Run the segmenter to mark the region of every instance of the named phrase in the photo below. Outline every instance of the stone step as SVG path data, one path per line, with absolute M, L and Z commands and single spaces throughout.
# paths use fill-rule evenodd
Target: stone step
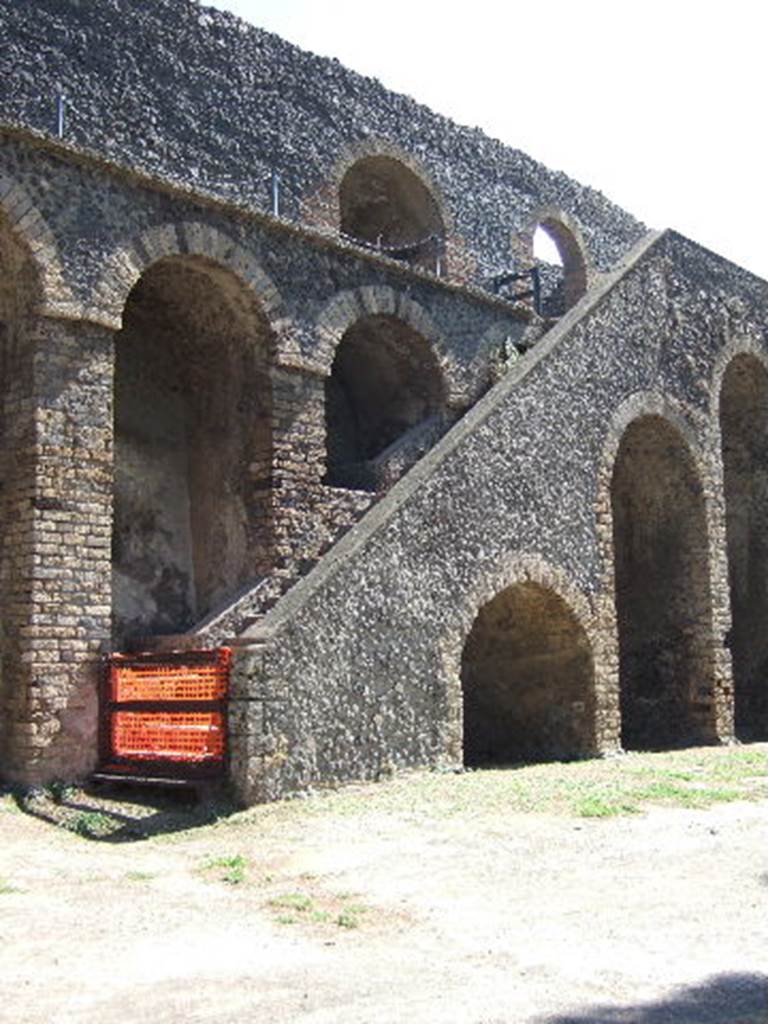
M 237 648 L 263 646 L 267 641 L 243 636 L 228 637 L 220 642 L 213 643 L 208 636 L 196 634 L 167 634 L 140 638 L 132 644 L 128 653 L 165 653 L 208 649 L 223 646 Z M 254 622 L 258 621 L 262 617 L 257 617 Z

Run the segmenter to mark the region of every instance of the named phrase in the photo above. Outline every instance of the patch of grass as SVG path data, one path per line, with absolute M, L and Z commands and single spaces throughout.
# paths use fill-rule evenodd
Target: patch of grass
M 113 820 L 109 815 L 96 811 L 82 811 L 65 822 L 65 827 L 76 834 L 86 838 L 98 838 L 109 834 L 114 828 Z
M 345 902 L 350 897 L 344 897 L 345 904 L 337 916 L 335 923 L 340 927 L 347 929 L 355 929 L 361 926 L 361 917 L 368 912 L 368 907 L 360 903 Z
M 144 882 L 152 880 L 156 877 L 156 874 L 152 872 L 142 871 L 129 871 L 124 876 L 127 881 L 138 882 Z
M 305 894 L 297 892 L 284 894 L 275 897 L 269 901 L 269 906 L 275 909 L 297 911 L 295 912 L 303 913 L 313 909 L 313 900 Z
M 350 909 L 346 908 L 337 915 L 336 924 L 340 927 L 347 929 L 357 929 L 360 925 L 359 917 L 353 913 Z
M 10 814 L 17 814 L 22 812 L 19 807 L 12 797 L 8 796 L 2 796 L 0 799 L 0 808 L 4 812 Z
M 210 872 L 216 872 L 219 880 L 231 885 L 239 885 L 245 882 L 248 862 L 244 856 L 239 854 L 209 859 L 203 864 L 203 871 Z
M 643 802 L 660 803 L 689 808 L 705 808 L 717 802 L 727 802 L 737 800 L 744 797 L 744 791 L 737 789 L 716 788 L 703 786 L 684 786 L 662 779 L 634 789 L 634 794 L 637 800 Z
M 17 893 L 20 891 L 17 887 L 8 882 L 4 877 L 0 876 L 0 895 L 4 895 L 8 894 Z
M 591 818 L 605 818 L 628 814 L 637 813 L 639 809 L 635 804 L 628 801 L 617 802 L 598 794 L 590 794 L 574 802 L 572 809 L 577 816 Z
M 311 896 L 303 892 L 287 892 L 270 899 L 267 905 L 274 911 L 278 911 L 275 920 L 281 924 L 294 924 L 302 922 L 318 925 L 333 925 L 340 928 L 353 929 L 360 927 L 362 917 L 369 909 L 362 904 L 350 902 L 353 894 L 338 895 L 324 894 Z
M 48 785 L 47 789 L 50 796 L 54 803 L 59 804 L 65 803 L 66 801 L 74 798 L 78 792 L 77 787 L 72 784 L 63 782 L 58 780 L 55 780 Z

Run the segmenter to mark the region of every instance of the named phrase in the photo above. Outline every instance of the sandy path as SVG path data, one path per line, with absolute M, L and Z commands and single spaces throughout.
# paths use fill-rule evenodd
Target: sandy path
M 425 821 L 415 816 L 371 813 L 362 819 L 315 816 L 272 831 L 221 826 L 133 844 L 112 845 L 84 840 L 7 809 L 0 813 L 0 877 L 17 890 L 0 894 L 0 1020 L 21 1024 L 265 1021 L 340 1024 L 412 1021 L 439 1024 L 562 1024 L 566 1021 L 645 1024 L 756 1024 L 768 1021 L 767 805 L 747 803 L 721 805 L 705 811 L 655 809 L 643 816 L 597 820 L 518 815 L 504 819 Z M 316 906 L 363 905 L 357 929 L 341 928 L 333 920 L 311 922 L 300 912 L 293 923 L 269 902 L 288 893 L 306 893 Z M 207 859 L 237 854 L 248 860 L 247 879 L 237 886 L 221 881 L 217 870 L 201 870 Z

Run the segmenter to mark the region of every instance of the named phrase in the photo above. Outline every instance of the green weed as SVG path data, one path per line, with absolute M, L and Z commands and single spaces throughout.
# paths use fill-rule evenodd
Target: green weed
M 269 901 L 269 906 L 275 909 L 297 911 L 295 912 L 303 913 L 313 909 L 313 902 L 310 897 L 302 893 L 288 893 L 274 898 Z
M 603 818 L 635 813 L 639 810 L 637 806 L 626 801 L 617 802 L 597 794 L 593 794 L 582 798 L 574 803 L 573 810 L 578 817 Z
M 113 820 L 109 815 L 96 811 L 85 811 L 79 813 L 65 823 L 65 827 L 78 835 L 88 838 L 98 838 L 109 834 L 113 827 Z
M 237 855 L 208 859 L 203 866 L 204 871 L 217 871 L 219 880 L 231 885 L 240 885 L 246 880 L 246 871 L 248 867 L 248 861 L 243 855 Z

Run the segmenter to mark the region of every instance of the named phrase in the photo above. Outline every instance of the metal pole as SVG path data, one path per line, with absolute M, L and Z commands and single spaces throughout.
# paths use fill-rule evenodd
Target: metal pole
M 280 196 L 280 176 L 276 171 L 272 171 L 272 212 L 275 217 L 279 216 Z
M 534 266 L 531 271 L 533 297 L 534 309 L 537 315 L 541 315 L 542 311 L 541 294 L 541 286 L 540 275 L 538 266 Z
M 65 123 L 65 103 L 66 99 L 63 94 L 57 94 L 56 101 L 57 125 L 57 130 L 58 138 L 63 139 L 64 137 Z

